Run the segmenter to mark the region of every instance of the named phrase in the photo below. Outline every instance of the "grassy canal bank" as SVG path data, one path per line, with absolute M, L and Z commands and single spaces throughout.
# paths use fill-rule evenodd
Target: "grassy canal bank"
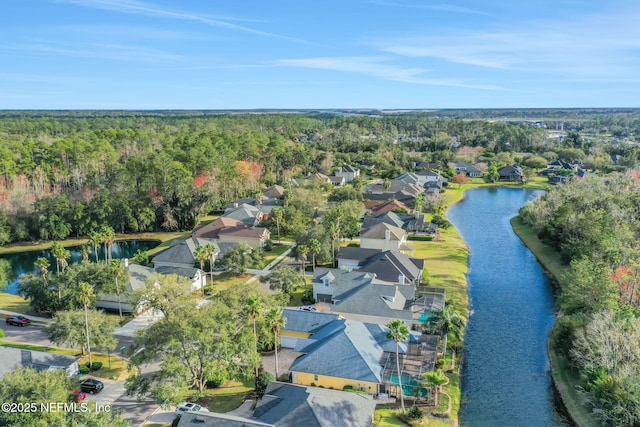
M 579 427 L 596 427 L 600 425 L 591 414 L 590 410 L 583 402 L 576 390 L 577 386 L 581 385 L 580 377 L 577 371 L 571 367 L 567 358 L 557 352 L 552 345 L 552 338 L 556 332 L 557 320 L 550 334 L 548 346 L 548 352 L 553 381 L 556 388 L 560 395 L 568 414 Z M 531 227 L 523 223 L 519 216 L 511 219 L 512 228 L 525 245 L 534 255 L 553 280 L 555 285 L 561 289 L 563 276 L 569 267 L 560 262 L 560 255 L 556 250 L 540 241 L 535 232 Z M 563 315 L 559 312 L 558 318 Z

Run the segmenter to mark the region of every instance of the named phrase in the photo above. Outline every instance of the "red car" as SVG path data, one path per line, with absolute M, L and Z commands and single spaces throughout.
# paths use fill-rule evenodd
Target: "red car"
M 88 394 L 79 389 L 75 389 L 73 393 L 73 398 L 76 402 L 80 402 L 86 399 Z
M 14 316 L 6 318 L 6 322 L 8 325 L 23 326 L 29 325 L 31 321 L 27 318 L 23 316 Z

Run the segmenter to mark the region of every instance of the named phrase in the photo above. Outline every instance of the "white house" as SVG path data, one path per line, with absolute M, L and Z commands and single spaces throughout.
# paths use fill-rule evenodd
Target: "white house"
M 360 237 L 360 248 L 386 250 L 411 251 L 411 248 L 406 244 L 407 240 L 407 234 L 405 230 L 386 223 L 381 223 L 361 232 Z
M 334 173 L 334 176 L 339 177 L 344 177 L 345 182 L 352 182 L 356 178 L 360 176 L 360 169 L 354 167 L 349 165 L 347 165 L 338 168 Z

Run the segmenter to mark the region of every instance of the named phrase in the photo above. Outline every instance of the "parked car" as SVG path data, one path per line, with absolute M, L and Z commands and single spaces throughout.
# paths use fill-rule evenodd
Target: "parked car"
M 318 311 L 316 307 L 306 305 L 308 306 L 303 306 L 299 307 L 299 310 L 311 312 L 316 312 Z
M 77 390 L 74 390 L 72 397 L 74 401 L 79 402 L 80 402 L 86 399 L 88 395 L 83 391 L 79 389 L 75 389 Z
M 18 315 L 6 318 L 6 322 L 8 325 L 23 326 L 29 325 L 31 322 L 31 320 L 23 316 Z
M 88 379 L 90 380 L 85 380 L 80 383 L 80 389 L 82 392 L 86 392 L 90 394 L 98 393 L 104 388 L 104 384 L 100 381 L 98 380 Z
M 209 412 L 209 410 L 195 403 L 189 402 L 184 402 L 178 405 L 177 406 L 176 411 L 176 415 L 180 415 L 184 413 L 185 412 L 195 412 L 199 411 L 204 412 Z

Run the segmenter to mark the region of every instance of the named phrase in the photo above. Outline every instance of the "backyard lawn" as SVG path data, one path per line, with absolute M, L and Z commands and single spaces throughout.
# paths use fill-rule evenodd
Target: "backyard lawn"
M 30 309 L 28 301 L 17 295 L 10 294 L 5 292 L 0 292 L 0 309 L 14 312 L 18 313 L 27 314 Z
M 194 402 L 210 410 L 211 412 L 224 413 L 237 409 L 244 401 L 248 393 L 252 392 L 254 389 L 253 379 L 244 382 L 236 381 L 228 381 L 224 386 L 217 388 L 205 390 L 203 397 L 197 400 L 192 396 L 185 393 L 181 400 Z

